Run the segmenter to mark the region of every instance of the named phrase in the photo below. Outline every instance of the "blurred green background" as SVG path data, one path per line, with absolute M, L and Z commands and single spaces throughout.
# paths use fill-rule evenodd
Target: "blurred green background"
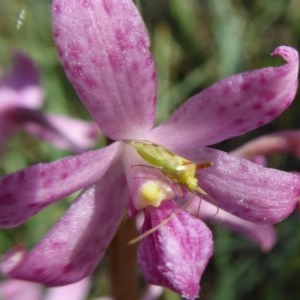
M 279 58 L 271 58 L 269 54 L 279 45 L 290 45 L 300 50 L 300 0 L 142 0 L 138 0 L 137 4 L 148 27 L 152 42 L 152 52 L 156 62 L 159 81 L 158 123 L 164 119 L 185 99 L 223 77 L 235 73 L 271 65 L 279 65 L 284 61 Z M 273 250 L 268 253 L 262 253 L 258 247 L 249 241 L 233 234 L 220 226 L 212 226 L 215 239 L 215 248 L 214 255 L 201 281 L 201 299 L 217 300 L 264 299 L 300 299 L 300 215 L 296 213 L 287 220 L 277 225 L 278 241 Z M 89 119 L 89 115 L 81 104 L 66 78 L 57 58 L 51 31 L 51 0 L 0 0 L 0 64 L 3 72 L 10 69 L 12 49 L 18 49 L 24 51 L 33 58 L 40 68 L 42 83 L 46 91 L 45 110 L 82 118 Z M 40 161 L 52 161 L 68 154 L 22 133 L 18 133 L 8 143 L 2 165 L 0 165 L 0 175 Z M 69 199 L 50 207 L 19 228 L 0 231 L 0 254 L 19 241 L 29 247 L 33 246 L 68 206 Z M 279 130 L 299 128 L 299 98 L 293 105 L 274 122 L 241 137 L 225 142 L 215 147 L 228 151 L 259 135 Z M 300 170 L 300 164 L 297 159 L 288 155 L 276 155 L 269 160 L 270 166 L 286 170 Z M 105 265 L 96 272 L 92 296 L 107 293 L 107 271 Z M 166 300 L 179 299 L 177 295 L 167 291 L 161 298 Z M 20 15 L 22 10 L 26 15 Z

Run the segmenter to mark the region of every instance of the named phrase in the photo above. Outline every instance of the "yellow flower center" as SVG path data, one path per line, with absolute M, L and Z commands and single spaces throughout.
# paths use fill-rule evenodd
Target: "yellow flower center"
M 140 199 L 143 203 L 143 207 L 150 206 L 158 207 L 161 203 L 163 200 L 167 200 L 172 198 L 174 195 L 174 193 L 169 185 L 160 181 L 156 180 L 149 180 L 142 184 L 142 185 L 139 191 L 140 197 Z

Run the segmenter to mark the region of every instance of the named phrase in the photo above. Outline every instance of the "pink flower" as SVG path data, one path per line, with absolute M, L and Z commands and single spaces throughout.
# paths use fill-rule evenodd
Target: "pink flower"
M 7 140 L 15 131 L 23 129 L 33 135 L 42 138 L 60 148 L 80 152 L 92 146 L 99 135 L 96 125 L 92 123 L 63 116 L 52 114 L 46 114 L 41 111 L 44 97 L 44 91 L 40 83 L 39 74 L 38 69 L 30 58 L 20 52 L 16 52 L 13 57 L 14 65 L 11 74 L 4 78 L 0 78 L 0 151 L 1 153 Z
M 52 288 L 48 289 L 44 294 L 43 291 L 43 287 L 36 283 L 26 281 L 10 279 L 0 282 L 0 298 L 3 300 L 61 300 L 71 299 L 74 300 L 84 300 L 89 292 L 90 284 L 90 279 L 87 277 L 75 283 L 61 287 Z
M 115 142 L 105 148 L 65 158 L 56 162 L 37 165 L 0 178 L 0 226 L 12 227 L 22 223 L 45 207 L 78 190 L 84 189 L 62 218 L 34 249 L 28 252 L 23 249 L 12 249 L 3 259 L 1 267 L 4 274 L 13 277 L 41 282 L 51 286 L 66 284 L 77 281 L 91 273 L 103 256 L 128 206 L 132 215 L 140 209 L 146 213 L 142 233 L 160 224 L 157 230 L 140 241 L 138 258 L 139 264 L 146 278 L 150 283 L 167 287 L 190 299 L 195 298 L 199 292 L 199 281 L 212 253 L 213 244 L 211 232 L 202 220 L 196 218 L 178 206 L 177 201 L 180 195 L 178 186 L 157 169 L 150 167 L 125 140 L 146 140 L 163 146 L 192 161 L 203 161 L 214 162 L 212 167 L 201 170 L 200 186 L 206 191 L 216 206 L 240 218 L 254 223 L 271 224 L 281 221 L 294 210 L 299 192 L 299 178 L 292 174 L 266 168 L 207 146 L 244 133 L 270 122 L 291 104 L 297 89 L 298 55 L 295 49 L 285 46 L 278 47 L 273 53 L 281 56 L 288 62 L 280 67 L 272 67 L 239 74 L 223 79 L 188 100 L 172 114 L 170 118 L 154 129 L 156 97 L 156 74 L 153 60 L 149 52 L 149 38 L 141 17 L 131 0 L 53 0 L 54 34 L 58 52 L 65 70 L 82 101 L 106 136 Z M 147 203 L 143 188 L 151 182 L 156 189 L 148 191 L 148 196 L 157 196 L 156 208 Z M 182 195 L 189 192 L 182 186 Z

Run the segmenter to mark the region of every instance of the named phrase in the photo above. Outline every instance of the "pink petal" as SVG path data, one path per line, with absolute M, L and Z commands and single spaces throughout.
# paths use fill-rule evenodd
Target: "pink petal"
M 19 111 L 21 109 L 36 109 L 41 107 L 44 97 L 44 92 L 41 86 L 40 86 L 38 70 L 32 61 L 24 54 L 17 52 L 14 57 L 14 66 L 10 75 L 5 78 L 1 78 L 0 83 L 0 156 L 8 138 L 20 125 L 18 117 Z
M 250 161 L 255 163 L 258 164 L 263 165 L 261 166 L 267 167 L 268 161 L 267 163 L 267 158 L 263 155 L 259 155 L 252 157 L 250 160 Z M 233 154 L 232 152 L 231 154 Z
M 237 149 L 231 152 L 232 154 L 252 160 L 254 158 L 261 155 L 269 155 L 277 153 L 291 153 L 296 156 L 300 157 L 300 130 L 288 130 L 284 131 L 281 131 L 259 137 L 248 142 Z
M 104 134 L 113 140 L 141 138 L 144 132 L 152 128 L 155 118 L 156 88 L 156 77 L 154 63 L 149 51 L 149 38 L 142 20 L 132 0 L 91 0 L 87 1 L 67 0 L 53 0 L 54 35 L 59 55 L 66 73 L 87 109 L 99 125 Z
M 190 99 L 176 110 L 169 119 L 153 131 L 151 139 L 156 142 L 162 144 L 171 149 L 175 147 L 188 148 L 192 148 L 214 144 L 232 137 L 240 135 L 259 127 L 273 120 L 285 110 L 291 103 L 294 98 L 297 89 L 298 79 L 298 54 L 296 50 L 290 47 L 282 46 L 275 49 L 273 53 L 281 55 L 288 63 L 280 67 L 271 67 L 234 75 L 224 79 L 216 83 Z
M 26 281 L 9 279 L 4 281 L 0 283 L 0 299 L 3 300 L 21 300 L 19 299 L 26 300 L 42 300 L 42 287 L 38 284 L 32 282 L 28 282 Z
M 33 166 L 0 178 L 0 227 L 12 227 L 22 223 L 45 207 L 63 198 L 72 193 L 92 184 L 100 178 L 119 158 L 122 145 L 118 142 L 99 150 L 87 152 L 77 156 L 70 156 L 52 163 L 41 163 Z
M 4 79 L 2 83 L 4 85 L 6 85 L 15 90 L 19 91 L 29 86 L 40 86 L 39 72 L 36 65 L 34 63 L 27 55 L 18 51 L 14 53 L 13 60 L 13 68 L 11 74 Z
M 84 191 L 71 206 L 67 212 L 48 234 L 41 241 L 34 249 L 27 253 L 23 250 L 12 250 L 4 256 L 1 266 L 1 270 L 6 276 L 38 282 L 51 286 L 66 285 L 80 280 L 90 274 L 99 262 L 112 238 L 123 216 L 128 195 L 125 177 L 120 170 L 120 163 L 106 172 L 105 176 L 93 186 Z
M 211 201 L 215 205 L 243 219 L 253 222 L 271 224 L 279 222 L 288 216 L 294 209 L 300 193 L 300 176 L 295 174 L 290 173 L 264 167 L 241 158 L 229 155 L 224 152 L 213 149 L 206 148 L 202 148 L 189 153 L 185 152 L 185 156 L 194 161 L 208 161 L 213 162 L 213 166 L 199 171 L 199 186 L 208 193 L 209 197 L 207 200 Z
M 85 121 L 69 117 L 51 114 L 40 114 L 40 120 L 31 120 L 34 122 L 27 122 L 24 126 L 25 130 L 34 135 L 49 142 L 50 143 L 61 149 L 74 151 L 77 152 L 81 152 L 86 149 L 91 148 L 96 142 L 100 135 L 100 131 L 95 123 Z
M 274 245 L 276 241 L 276 232 L 274 228 L 270 225 L 266 225 L 258 224 L 246 221 L 231 214 L 211 204 L 206 201 L 202 201 L 199 204 L 199 199 L 194 199 L 187 209 L 194 215 L 199 217 L 203 220 L 208 221 L 212 221 L 219 225 L 224 226 L 235 232 L 244 236 L 254 241 L 260 246 L 262 251 L 269 251 Z
M 158 208 L 150 208 L 145 211 L 145 222 L 142 231 L 144 232 L 159 224 L 167 218 L 173 213 L 173 215 L 168 222 L 162 225 L 158 230 L 141 240 L 138 253 L 138 259 L 140 267 L 145 277 L 149 283 L 166 287 L 180 294 L 184 297 L 189 299 L 193 299 L 197 297 L 200 289 L 199 284 L 200 279 L 212 254 L 213 245 L 211 232 L 201 220 L 198 220 L 189 214 L 176 208 L 175 204 L 170 201 L 164 203 Z
M 68 300 L 66 299 L 75 300 L 83 300 L 87 299 L 87 295 L 88 295 L 91 283 L 91 281 L 89 277 L 87 277 L 75 283 L 64 286 L 52 288 L 49 288 L 43 300 Z
M 14 54 L 14 65 L 11 74 L 1 80 L 0 85 L 0 118 L 6 120 L 6 126 L 9 126 L 8 122 L 12 123 L 18 121 L 13 118 L 16 111 L 21 108 L 27 108 L 36 109 L 41 107 L 44 97 L 44 92 L 40 84 L 39 75 L 37 68 L 31 59 L 20 52 Z M 5 127 L 1 123 L 0 125 L 5 129 Z
M 0 105 L 0 109 L 1 119 L 5 118 L 13 122 L 19 121 L 15 118 L 14 120 L 15 114 L 18 110 L 23 108 L 32 109 L 38 109 L 40 108 L 44 98 L 44 93 L 43 89 L 39 86 L 29 86 L 25 87 L 20 91 L 15 90 L 9 87 L 5 86 L 5 87 L 0 88 L 0 96 L 1 100 Z
M 164 291 L 164 288 L 160 286 L 153 285 L 149 285 L 146 290 L 144 294 L 141 296 L 141 300 L 156 300 L 160 299 Z
M 14 130 L 21 128 L 26 130 L 30 133 L 39 137 L 53 144 L 57 147 L 66 150 L 70 150 L 76 152 L 80 152 L 94 145 L 99 136 L 100 132 L 96 124 L 94 123 L 81 120 L 69 117 L 43 113 L 29 101 L 43 97 L 38 92 L 38 88 L 32 88 L 18 93 L 12 90 L 7 90 L 4 96 L 4 91 L 0 91 L 0 97 L 3 96 L 0 107 L 0 116 L 2 120 L 0 121 L 1 137 L 0 145 L 4 143 L 7 137 L 12 134 Z

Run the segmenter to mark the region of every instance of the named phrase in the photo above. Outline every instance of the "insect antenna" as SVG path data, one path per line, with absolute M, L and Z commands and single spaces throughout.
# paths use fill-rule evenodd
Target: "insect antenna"
M 213 162 L 201 162 L 203 163 L 199 163 L 196 165 L 196 169 L 198 170 L 206 168 L 213 166 Z
M 130 168 L 139 167 L 143 167 L 152 169 L 161 170 L 161 168 L 157 166 L 148 165 L 144 164 L 134 164 L 136 165 L 131 165 Z

